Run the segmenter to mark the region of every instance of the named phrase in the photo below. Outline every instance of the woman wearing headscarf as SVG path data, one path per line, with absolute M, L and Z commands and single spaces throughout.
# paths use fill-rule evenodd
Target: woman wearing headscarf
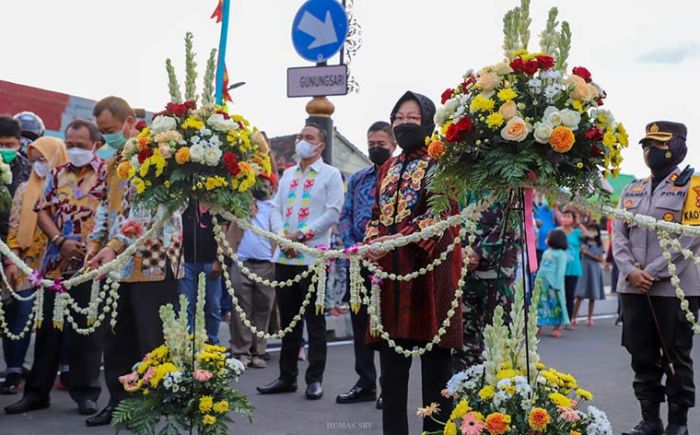
M 434 217 L 429 205 L 431 195 L 428 190 L 429 176 L 437 162 L 428 156 L 425 140 L 434 130 L 435 105 L 427 97 L 409 91 L 400 98 L 391 112 L 391 120 L 397 142 L 402 150 L 401 154 L 384 164 L 380 173 L 372 219 L 367 228 L 365 243 L 377 243 L 416 233 L 438 221 L 441 217 Z M 460 250 L 455 250 L 434 270 L 408 282 L 387 280 L 381 284 L 381 320 L 384 328 L 395 342 L 405 348 L 424 346 L 436 335 L 446 317 L 458 285 L 462 257 Z M 379 338 L 370 336 L 367 342 L 379 348 L 380 353 L 383 399 L 383 429 L 385 434 L 408 434 L 407 400 L 409 371 L 413 360 L 397 353 Z M 460 304 L 439 344 L 421 356 L 422 382 L 422 399 L 424 404 L 435 402 L 440 405 L 440 416 L 450 415 L 453 402 L 439 394 L 453 374 L 450 352 L 462 346 L 462 316 Z M 458 229 L 452 228 L 439 236 L 404 246 L 389 252 L 377 248 L 370 250 L 368 257 L 386 271 L 397 274 L 407 274 L 425 267 L 453 243 Z M 427 417 L 424 421 L 424 430 L 428 432 L 441 430 L 440 426 Z
M 28 158 L 34 165 L 28 180 L 20 185 L 14 195 L 9 221 L 9 229 L 7 243 L 16 255 L 34 270 L 39 270 L 46 249 L 47 238 L 37 225 L 37 213 L 32 209 L 44 190 L 45 177 L 51 169 L 68 161 L 65 145 L 61 140 L 50 137 L 41 137 L 29 145 L 27 152 Z M 0 394 L 16 394 L 21 381 L 21 373 L 31 334 L 27 333 L 21 340 L 13 341 L 6 337 L 3 338 L 3 348 L 8 373 L 6 379 L 0 386 Z M 33 301 L 21 301 L 14 299 L 6 311 L 9 330 L 16 334 L 22 331 L 31 313 Z M 5 259 L 4 265 L 9 284 L 23 297 L 29 297 L 33 291 L 32 285 L 26 276 L 12 263 Z

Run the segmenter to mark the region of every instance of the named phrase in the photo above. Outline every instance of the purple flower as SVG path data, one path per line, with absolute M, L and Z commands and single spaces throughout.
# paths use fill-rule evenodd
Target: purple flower
M 38 270 L 33 270 L 31 274 L 28 278 L 29 283 L 34 287 L 39 287 L 42 283 L 44 278 Z
M 68 290 L 67 289 L 62 281 L 58 278 L 56 278 L 50 288 L 48 289 L 54 292 L 59 294 L 64 293 Z

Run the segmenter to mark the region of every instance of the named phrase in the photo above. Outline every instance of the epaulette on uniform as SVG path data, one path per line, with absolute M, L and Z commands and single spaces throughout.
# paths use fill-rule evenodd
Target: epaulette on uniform
M 695 172 L 693 168 L 689 165 L 679 174 L 679 175 L 676 180 L 675 179 L 674 185 L 678 187 L 685 186 L 690 180 L 694 174 Z

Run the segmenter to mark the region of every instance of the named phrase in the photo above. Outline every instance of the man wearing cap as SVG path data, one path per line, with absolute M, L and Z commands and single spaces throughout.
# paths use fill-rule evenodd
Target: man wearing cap
M 632 356 L 631 364 L 635 374 L 633 385 L 635 394 L 641 405 L 643 420 L 627 434 L 632 435 L 667 434 L 672 435 L 688 434 L 687 421 L 688 409 L 695 405 L 693 362 L 691 358 L 693 331 L 682 310 L 657 235 L 647 228 L 615 219 L 613 226 L 613 252 L 621 274 L 617 288 L 621 298 L 621 307 L 624 320 L 622 342 Z M 700 224 L 700 219 L 693 219 L 700 208 L 700 177 L 694 177 L 690 168 L 680 171 L 678 167 L 687 154 L 686 140 L 687 132 L 685 125 L 676 122 L 658 121 L 646 126 L 646 136 L 641 140 L 645 161 L 651 172 L 651 176 L 631 183 L 622 193 L 619 206 L 636 215 L 647 215 L 661 221 L 695 225 Z M 697 317 L 700 300 L 700 267 L 673 250 L 671 256 L 691 311 Z M 682 245 L 697 255 L 700 250 L 700 239 L 683 236 L 677 239 Z M 660 415 L 660 404 L 668 398 L 668 425 L 665 430 Z M 666 379 L 665 385 L 661 382 L 665 373 Z

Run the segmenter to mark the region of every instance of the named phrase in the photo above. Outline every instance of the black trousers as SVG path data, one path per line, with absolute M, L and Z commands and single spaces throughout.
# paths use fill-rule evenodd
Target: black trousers
M 383 413 L 382 418 L 384 435 L 405 435 L 409 434 L 407 407 L 409 373 L 413 358 L 407 358 L 391 349 L 386 343 L 382 343 L 380 351 L 380 357 L 383 405 Z M 433 402 L 439 403 L 441 411 L 435 418 L 444 421 L 449 417 L 453 407 L 452 400 L 441 395 L 441 391 L 453 375 L 451 353 L 450 349 L 435 348 L 421 356 L 422 394 L 422 402 L 426 406 Z M 425 418 L 423 424 L 423 431 L 428 432 L 442 431 L 442 427 L 429 418 Z M 397 343 L 410 348 L 415 343 Z
M 579 277 L 577 276 L 565 276 L 565 298 L 567 311 L 568 315 L 572 322 L 574 321 L 573 316 L 574 302 L 576 289 Z
M 314 304 L 314 295 L 303 317 L 306 324 L 309 341 L 308 361 L 309 365 L 305 378 L 307 384 L 314 382 L 322 382 L 325 368 L 327 351 L 326 334 L 326 322 L 324 314 L 316 315 Z M 302 343 L 303 333 L 303 323 L 299 321 L 290 334 L 285 335 L 282 340 L 280 359 L 280 379 L 290 382 L 295 382 L 298 375 L 298 354 Z M 294 317 L 299 311 L 310 284 L 310 279 L 306 279 L 290 287 L 276 289 L 281 321 L 281 329 L 288 327 Z M 284 281 L 292 278 L 306 270 L 305 266 L 294 266 L 275 264 L 275 276 L 277 281 Z
M 66 318 L 62 331 L 55 328 L 52 321 L 54 303 L 56 294 L 45 290 L 44 297 L 43 310 L 44 320 L 36 335 L 34 361 L 25 386 L 24 395 L 42 400 L 48 398 L 56 377 L 59 366 L 60 352 L 62 343 L 68 346 L 67 352 L 70 369 L 64 378 L 65 385 L 74 401 L 79 402 L 85 400 L 97 400 L 101 391 L 99 380 L 101 357 L 101 351 L 99 331 L 86 336 L 78 334 Z M 69 293 L 81 307 L 86 307 L 89 303 L 92 283 L 88 282 L 70 289 Z M 71 310 L 71 314 L 80 328 L 87 328 L 87 320 L 84 315 L 76 313 Z
M 351 312 L 351 320 L 353 331 L 353 338 L 355 361 L 355 370 L 359 377 L 359 379 L 355 385 L 365 389 L 372 389 L 376 388 L 376 379 L 377 375 L 374 360 L 374 350 L 367 346 L 365 340 L 369 319 L 366 306 L 362 304 L 358 313 Z M 369 290 L 371 284 L 369 280 L 367 271 L 363 269 L 362 273 L 365 287 Z M 349 291 L 350 280 L 348 272 L 348 295 Z
M 651 297 L 652 304 L 657 315 L 662 333 L 675 369 L 675 376 L 670 374 L 668 367 L 668 356 L 663 354 L 658 334 L 646 296 L 638 294 L 620 294 L 622 313 L 624 320 L 622 342 L 631 355 L 631 364 L 635 374 L 633 386 L 637 399 L 658 402 L 668 401 L 686 407 L 693 407 L 695 403 L 695 393 L 693 367 L 693 362 L 691 357 L 693 332 L 680 307 L 680 301 L 674 297 Z M 697 316 L 700 297 L 687 297 L 691 310 Z M 666 373 L 666 384 L 661 382 Z
M 105 379 L 110 395 L 110 404 L 114 405 L 128 396 L 119 380 L 119 377 L 130 372 L 134 364 L 142 360 L 146 353 L 161 345 L 164 341 L 159 310 L 161 306 L 170 303 L 177 307 L 178 296 L 177 289 L 177 282 L 172 276 L 168 266 L 168 275 L 165 280 L 157 282 L 122 283 L 119 289 L 118 311 L 117 324 L 113 331 L 109 326 L 104 335 L 104 357 Z

